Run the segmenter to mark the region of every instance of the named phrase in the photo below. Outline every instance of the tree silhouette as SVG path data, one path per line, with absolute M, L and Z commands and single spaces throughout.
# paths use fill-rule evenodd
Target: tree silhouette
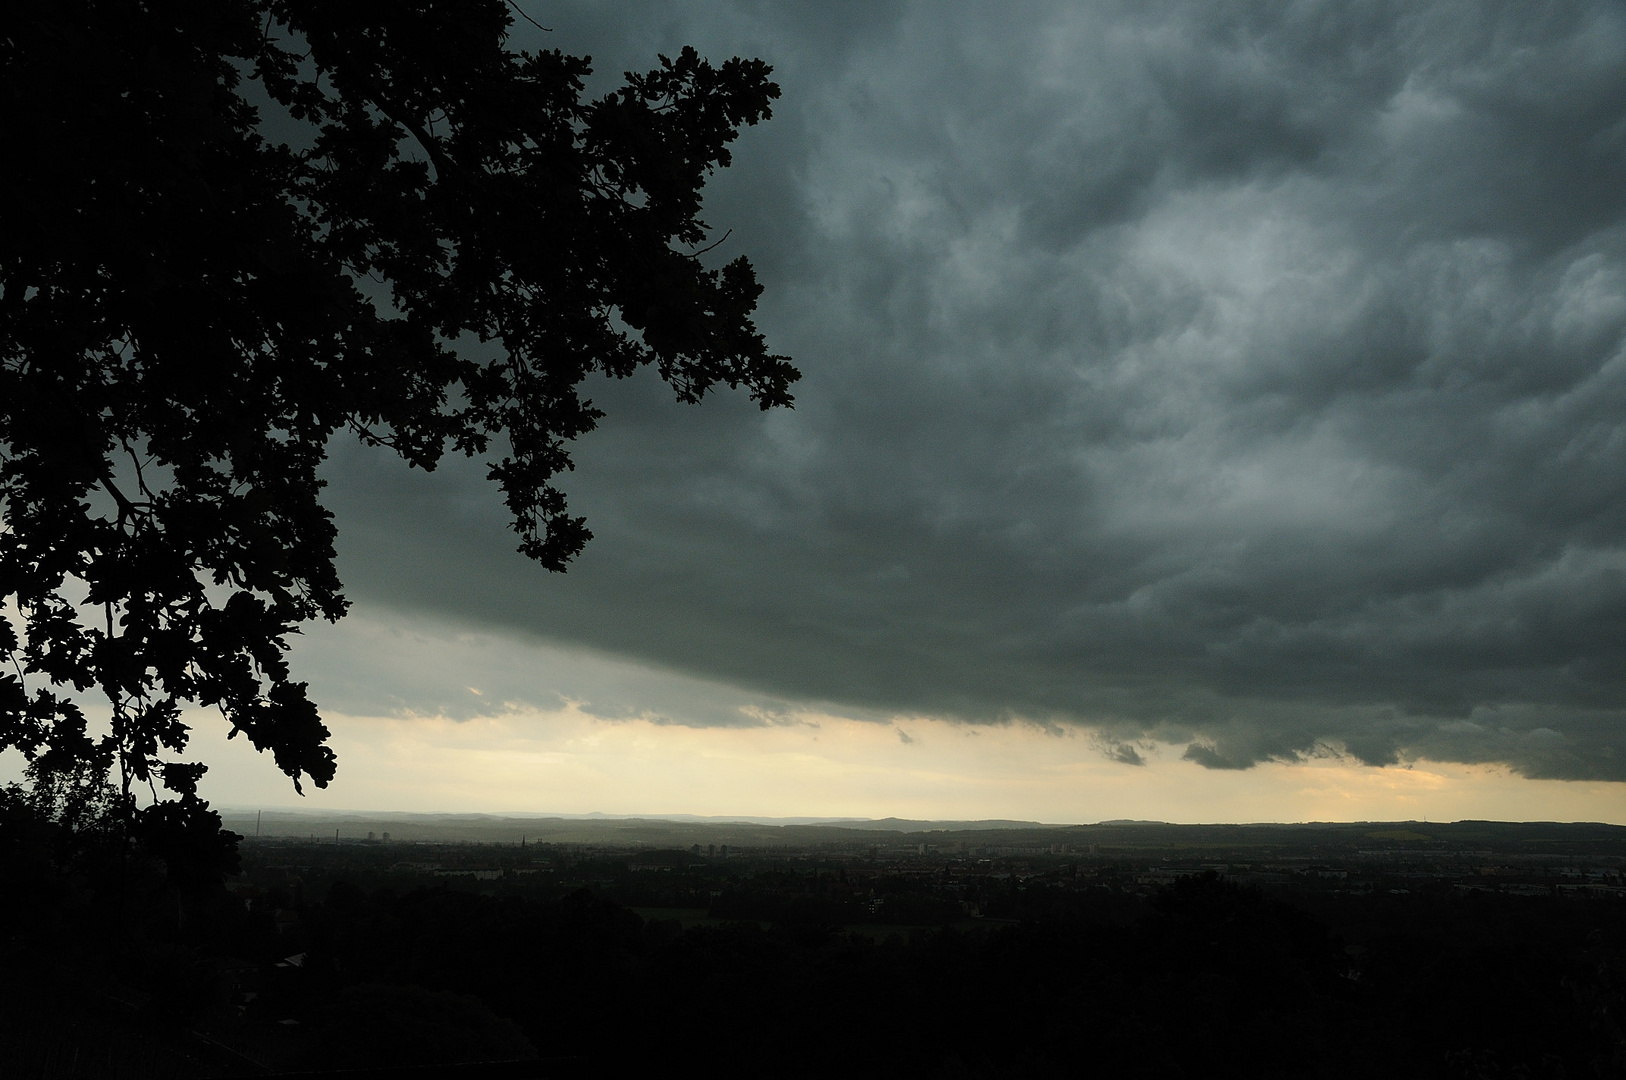
M 699 192 L 741 127 L 768 117 L 778 91 L 762 61 L 734 59 L 715 68 L 688 49 L 600 100 L 583 100 L 589 59 L 506 49 L 511 16 L 503 0 L 426 0 L 378 5 L 292 0 L 17 0 L 0 19 L 0 432 L 0 718 L 0 747 L 21 749 L 36 777 L 89 763 L 116 772 L 128 808 L 133 785 L 168 788 L 193 815 L 204 765 L 180 760 L 189 739 L 182 703 L 211 706 L 294 781 L 327 785 L 336 763 L 317 709 L 286 663 L 287 636 L 304 621 L 344 615 L 331 515 L 322 505 L 317 470 L 336 434 L 395 451 L 410 466 L 432 469 L 445 451 L 486 456 L 527 556 L 559 571 L 591 536 L 552 481 L 572 464 L 567 445 L 602 416 L 578 389 L 590 372 L 623 377 L 651 363 L 686 403 L 720 383 L 745 388 L 763 408 L 790 404 L 796 369 L 768 351 L 751 318 L 760 289 L 745 258 L 708 270 Z M 108 700 L 107 724 L 91 722 L 80 702 L 94 689 Z

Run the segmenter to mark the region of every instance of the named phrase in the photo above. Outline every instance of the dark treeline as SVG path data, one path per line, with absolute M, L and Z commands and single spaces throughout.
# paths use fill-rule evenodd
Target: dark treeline
M 988 928 L 941 927 L 876 938 L 812 919 L 691 926 L 639 916 L 584 889 L 552 902 L 447 889 L 365 893 L 340 884 L 310 914 L 311 966 L 280 1009 L 308 1014 L 363 995 L 427 986 L 482 1001 L 491 1012 L 511 1018 L 542 1052 L 657 1060 L 700 1052 L 719 1064 L 817 1075 L 835 1071 L 895 1075 L 1034 1075 L 1089 1066 L 1116 1075 L 1205 1076 L 1229 1066 L 1260 1075 L 1349 1076 L 1616 1075 L 1621 1064 L 1619 972 L 1626 936 L 1614 906 L 1470 894 L 1384 896 L 1312 912 L 1210 874 L 1182 878 L 1127 910 L 1121 894 L 1015 888 L 1003 910 L 1018 920 Z M 1368 944 L 1351 947 L 1339 928 L 1357 930 Z
M 246 873 L 226 880 L 176 872 L 181 860 L 41 819 L 13 799 L 0 826 L 6 1043 L 32 1075 L 120 1077 L 229 1075 L 530 1058 L 549 1076 L 701 1064 L 712 1074 L 944 1076 L 1206 1076 L 1241 1071 L 1260 1076 L 1621 1076 L 1626 924 L 1618 901 L 1506 895 L 1416 882 L 1407 892 L 1254 887 L 1207 872 L 1137 891 L 1112 869 L 984 876 L 955 904 L 914 875 L 860 867 L 756 858 L 678 863 L 675 857 L 486 849 L 483 865 L 510 864 L 499 879 L 436 875 L 405 846 L 245 845 Z

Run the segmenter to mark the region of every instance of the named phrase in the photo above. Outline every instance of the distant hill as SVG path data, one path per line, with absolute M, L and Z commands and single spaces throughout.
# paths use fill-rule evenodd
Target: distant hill
M 616 817 L 602 814 L 568 815 L 418 814 L 414 813 L 227 808 L 221 812 L 226 827 L 245 836 L 352 840 L 389 838 L 393 842 L 548 843 L 618 844 L 687 847 L 697 844 L 727 844 L 740 847 L 771 847 L 854 841 L 854 833 L 915 843 L 910 837 L 925 836 L 934 841 L 953 833 L 1011 834 L 1061 830 L 1069 827 L 1017 821 L 942 822 L 903 820 L 670 816 L 666 817 Z
M 1482 851 L 1626 856 L 1626 826 L 1586 823 L 1464 821 L 1451 823 L 1415 822 L 1259 823 L 1196 825 L 1116 819 L 1086 826 L 1002 820 L 952 821 L 670 816 L 432 814 L 237 808 L 222 811 L 226 827 L 247 837 L 324 839 L 345 842 L 388 839 L 392 842 L 577 844 L 671 849 L 724 844 L 737 848 L 908 846 L 1047 849 L 1088 853 L 1155 851 L 1162 855 L 1208 856 L 1225 850 L 1232 858 L 1292 848 L 1311 855 L 1371 851 Z

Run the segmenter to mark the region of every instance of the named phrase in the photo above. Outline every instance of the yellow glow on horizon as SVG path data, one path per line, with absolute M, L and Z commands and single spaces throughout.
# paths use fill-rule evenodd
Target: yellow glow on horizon
M 530 812 L 797 817 L 911 818 L 936 820 L 1011 819 L 1065 823 L 1130 818 L 1185 822 L 1404 820 L 1581 820 L 1626 823 L 1626 784 L 1527 780 L 1500 767 L 1426 762 L 1378 769 L 1332 758 L 1293 764 L 1268 763 L 1246 771 L 1212 771 L 1180 759 L 1178 747 L 1155 747 L 1139 768 L 1108 760 L 1087 732 L 1048 733 L 1033 726 L 972 727 L 921 718 L 878 724 L 808 713 L 787 724 L 745 728 L 689 728 L 636 720 L 604 720 L 570 709 L 467 720 L 330 716 L 340 772 L 332 787 L 300 799 L 267 759 L 239 740 L 224 742 L 217 718 L 197 717 L 194 756 L 212 765 L 203 793 L 218 806 L 298 806 L 427 812 Z

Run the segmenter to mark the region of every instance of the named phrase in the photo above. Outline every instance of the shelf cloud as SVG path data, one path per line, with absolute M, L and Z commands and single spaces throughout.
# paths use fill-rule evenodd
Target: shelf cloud
M 760 722 L 805 701 L 867 717 L 916 716 L 1087 729 L 1127 768 L 1157 741 L 1214 770 L 1337 754 L 1363 762 L 1504 762 L 1527 777 L 1626 780 L 1626 10 L 1614 4 L 949 4 L 549 6 L 547 36 L 521 22 L 518 43 L 593 55 L 601 76 L 645 67 L 689 41 L 716 60 L 741 52 L 772 62 L 784 92 L 768 125 L 741 133 L 733 167 L 713 178 L 706 217 L 726 240 L 713 257 L 751 256 L 766 287 L 759 326 L 804 372 L 794 411 L 763 414 L 727 391 L 685 408 L 651 375 L 586 388 L 609 418 L 578 445 L 568 492 L 597 535 L 568 574 L 551 576 L 523 562 L 479 463 L 452 463 L 428 477 L 355 447 L 337 446 L 329 472 L 346 584 L 362 603 L 523 641 L 546 641 L 676 673 L 723 696 L 664 703 L 654 683 L 604 707 L 700 725 Z M 413 708 L 476 708 L 469 677 L 450 671 Z M 540 699 L 578 693 L 536 674 Z

